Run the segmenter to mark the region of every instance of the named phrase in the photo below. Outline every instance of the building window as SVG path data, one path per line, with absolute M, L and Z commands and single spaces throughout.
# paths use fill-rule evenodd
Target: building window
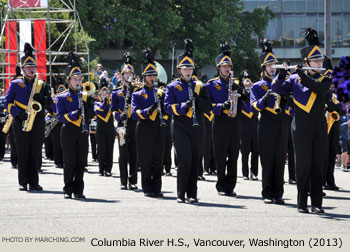
M 306 7 L 307 12 L 318 12 L 318 0 L 310 0 L 308 1 L 307 2 L 307 9 Z
M 298 13 L 302 12 L 305 13 L 306 11 L 306 1 L 304 0 L 295 0 L 295 12 L 300 12 Z
M 343 0 L 332 0 L 331 3 L 331 8 L 332 12 L 342 12 L 343 10 Z M 349 4 L 348 2 L 347 4 Z
M 294 0 L 282 0 L 282 11 L 288 13 L 294 12 Z
M 344 14 L 344 30 L 343 28 L 344 33 L 343 46 L 350 46 L 350 14 Z
M 334 47 L 338 47 L 342 46 L 343 42 L 343 29 L 342 24 L 343 26 L 342 20 L 342 16 L 340 15 L 333 15 L 332 18 L 332 46 Z

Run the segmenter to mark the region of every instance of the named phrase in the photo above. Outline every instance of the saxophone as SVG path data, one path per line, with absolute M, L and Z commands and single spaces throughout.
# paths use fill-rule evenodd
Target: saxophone
M 56 126 L 59 122 L 58 118 L 56 117 L 58 116 L 53 116 L 53 117 L 46 121 L 45 130 L 45 135 L 44 135 L 46 139 L 50 134 L 51 132 Z
M 2 132 L 6 134 L 6 132 L 7 134 L 12 124 L 13 118 L 11 114 L 9 114 L 7 119 L 3 127 L 3 128 Z
M 42 105 L 38 102 L 33 100 L 33 98 L 34 94 L 39 93 L 42 87 L 43 83 L 43 81 L 38 79 L 38 73 L 36 73 L 35 77 L 35 81 L 33 85 L 29 99 L 27 108 L 26 112 L 28 116 L 26 120 L 23 122 L 23 126 L 22 131 L 29 132 L 32 130 L 32 127 L 37 113 L 41 111 L 42 109 Z

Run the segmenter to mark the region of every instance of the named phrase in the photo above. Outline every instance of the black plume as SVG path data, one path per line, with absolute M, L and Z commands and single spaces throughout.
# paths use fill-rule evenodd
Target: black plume
M 245 78 L 243 79 L 248 78 L 250 77 L 248 72 L 247 69 L 243 69 L 241 72 L 240 76 L 241 78 L 239 79 L 241 79 Z
M 69 52 L 67 56 L 67 59 L 69 66 L 74 67 L 80 67 L 79 59 L 76 54 L 72 53 L 74 52 Z
M 316 30 L 314 30 L 314 29 L 310 27 L 305 30 L 305 38 L 307 41 L 309 45 L 319 45 L 320 43 L 318 35 Z
M 267 53 L 272 52 L 272 47 L 271 42 L 266 38 L 262 38 L 264 39 L 260 39 L 260 47 L 262 48 L 262 52 L 264 53 Z
M 154 61 L 154 60 L 151 49 L 150 48 L 146 48 L 144 49 L 143 50 L 144 60 L 144 64 L 146 64 L 150 63 L 155 64 Z
M 21 71 L 21 70 L 20 66 L 16 66 L 15 73 L 16 71 L 15 77 L 14 75 L 14 79 L 18 77 L 22 76 Z
M 230 57 L 230 47 L 227 42 L 222 42 L 220 45 L 222 54 Z
M 331 59 L 327 56 L 324 56 L 323 65 L 324 68 L 329 69 L 333 69 L 332 63 Z
M 125 52 L 127 53 L 124 53 L 123 57 L 124 63 L 128 64 L 132 64 L 133 58 L 131 53 L 129 52 Z
M 192 40 L 190 39 L 185 39 L 184 42 L 185 55 L 191 57 L 193 57 L 194 46 Z
M 25 57 L 26 56 L 31 56 L 32 58 L 34 49 L 29 43 L 25 43 L 24 48 Z

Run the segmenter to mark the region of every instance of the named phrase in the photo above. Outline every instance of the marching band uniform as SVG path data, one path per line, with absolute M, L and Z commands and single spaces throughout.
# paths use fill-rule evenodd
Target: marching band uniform
M 216 173 L 216 168 L 213 150 L 212 131 L 212 121 L 214 117 L 214 115 L 212 111 L 208 112 L 210 113 L 204 113 L 204 138 L 203 136 L 204 141 L 203 146 L 204 144 L 204 170 L 207 175 L 217 174 Z
M 171 126 L 172 116 L 170 115 L 168 115 L 167 123 L 165 127 L 165 144 L 164 159 L 163 164 L 165 171 L 165 175 L 168 176 L 172 176 L 171 170 L 172 160 L 171 156 L 172 142 L 173 144 L 172 139 Z
M 51 134 L 49 136 L 44 138 L 45 151 L 45 155 L 47 159 L 52 160 L 53 160 L 53 145 L 52 141 Z M 50 111 L 52 110 L 48 111 L 47 112 L 45 118 L 45 126 L 47 122 L 48 121 L 53 117 L 53 115 Z
M 241 141 L 240 146 L 241 152 L 242 170 L 243 178 L 248 181 L 249 177 L 249 172 L 250 174 L 250 180 L 257 180 L 258 172 L 258 115 L 252 112 L 250 106 L 250 88 L 251 79 L 244 79 L 243 82 L 245 86 L 248 85 L 250 86 L 245 88 L 245 94 L 247 98 L 247 101 L 243 100 L 242 103 L 242 108 L 241 112 L 242 114 L 240 118 L 241 122 Z M 251 154 L 251 159 L 250 172 L 249 171 L 249 166 L 248 161 L 250 152 Z
M 295 106 L 295 114 L 292 124 L 292 133 L 295 155 L 295 161 L 298 196 L 298 211 L 302 213 L 308 213 L 307 202 L 308 192 L 310 191 L 312 209 L 311 211 L 317 213 L 324 213 L 322 206 L 322 183 L 323 179 L 322 175 L 323 163 L 324 147 L 327 143 L 327 128 L 325 116 L 325 105 L 326 95 L 329 91 L 331 80 L 327 76 L 323 76 L 319 73 L 315 73 L 312 77 L 298 66 L 296 73 L 285 80 L 285 71 L 280 71 L 279 75 L 275 78 L 272 86 L 273 90 L 279 93 L 284 94 L 292 92 L 293 94 Z M 319 42 L 317 32 L 309 27 L 306 32 L 309 45 L 301 49 L 301 55 L 305 62 L 323 59 L 322 53 L 318 46 Z
M 41 148 L 44 140 L 45 118 L 45 108 L 48 109 L 51 107 L 51 98 L 49 86 L 41 80 L 37 80 L 38 91 L 40 87 L 40 92 L 34 94 L 33 99 L 41 104 L 42 108 L 36 115 L 31 131 L 23 131 L 23 123 L 28 117 L 26 111 L 28 108 L 28 103 L 29 99 L 35 79 L 30 79 L 27 74 L 27 71 L 36 66 L 36 62 L 33 53 L 33 49 L 31 45 L 26 42 L 24 49 L 25 55 L 21 59 L 21 63 L 24 74 L 24 78 L 15 79 L 11 83 L 6 95 L 5 102 L 5 106 L 14 119 L 12 124 L 16 146 L 21 146 L 21 148 L 17 148 L 18 164 L 18 168 L 19 190 L 24 191 L 28 190 L 27 186 L 29 183 L 29 190 L 43 190 L 39 183 L 38 171 L 41 167 Z
M 85 113 L 85 123 L 87 130 L 89 119 L 93 117 L 93 102 L 92 98 L 87 96 L 86 92 L 82 92 L 82 101 L 84 104 L 84 112 L 80 107 L 79 102 L 78 91 L 73 89 L 70 83 L 69 84 L 69 90 L 65 92 L 57 97 L 57 112 L 58 118 L 63 124 L 61 131 L 61 141 L 63 154 L 64 168 L 64 198 L 68 199 L 72 198 L 72 193 L 76 199 L 84 199 L 85 195 L 83 194 L 84 188 L 84 170 L 88 152 L 88 133 L 83 133 L 83 128 L 82 113 Z M 72 77 L 82 76 L 79 66 L 78 60 L 74 54 L 70 53 L 68 56 L 69 64 L 65 72 L 69 82 L 70 82 Z
M 262 196 L 266 204 L 276 203 L 277 204 L 284 204 L 284 200 L 282 198 L 284 190 L 283 188 L 284 180 L 284 169 L 287 147 L 287 139 L 288 135 L 287 128 L 287 119 L 286 121 L 282 113 L 278 113 L 276 110 L 276 96 L 271 93 L 271 86 L 272 78 L 271 73 L 267 72 L 266 68 L 268 64 L 273 64 L 278 62 L 276 56 L 273 54 L 271 44 L 265 39 L 261 41 L 261 46 L 263 50 L 263 54 L 260 56 L 260 60 L 263 71 L 261 80 L 253 84 L 250 95 L 251 110 L 255 113 L 260 111 L 261 117 L 258 124 L 258 141 L 260 160 L 262 168 Z M 280 106 L 283 112 L 284 108 L 282 103 Z M 278 97 L 278 103 L 280 103 L 280 97 Z
M 136 140 L 135 133 L 136 121 L 131 118 L 131 94 L 138 89 L 130 80 L 129 86 L 122 85 L 112 92 L 111 107 L 112 105 L 112 112 L 114 112 L 115 118 L 118 122 L 118 126 L 117 130 L 123 127 L 123 124 L 126 120 L 126 127 L 125 144 L 121 146 L 120 143 L 120 134 L 118 138 L 119 148 L 119 164 L 121 184 L 121 189 L 123 190 L 127 189 L 127 184 L 129 181 L 129 189 L 133 190 L 137 190 L 137 159 Z M 132 59 L 131 54 L 128 52 L 124 54 L 124 63 L 121 67 L 121 72 L 123 79 L 126 72 L 131 72 L 134 76 L 134 68 L 131 63 Z M 129 107 L 125 114 L 124 109 L 126 105 L 126 102 Z M 130 96 L 125 102 L 125 99 L 129 92 Z M 129 165 L 129 179 L 128 176 L 128 163 Z
M 177 201 L 184 204 L 186 193 L 189 203 L 197 203 L 197 184 L 198 168 L 200 161 L 200 157 L 201 131 L 200 127 L 194 127 L 193 112 L 192 107 L 193 101 L 189 99 L 189 83 L 187 83 L 187 77 L 191 78 L 192 86 L 192 90 L 195 102 L 196 116 L 198 118 L 202 116 L 204 112 L 210 111 L 210 102 L 205 87 L 202 83 L 195 79 L 191 76 L 183 76 L 167 85 L 164 103 L 166 112 L 173 115 L 174 124 L 173 131 L 173 139 L 174 145 L 178 159 L 177 182 Z M 185 39 L 185 52 L 178 57 L 177 62 L 177 67 L 180 73 L 187 71 L 191 72 L 195 67 L 192 57 L 193 49 L 193 45 L 191 40 Z M 202 122 L 199 118 L 197 122 Z
M 143 88 L 133 93 L 131 103 L 132 101 L 132 119 L 137 120 L 136 131 L 136 136 L 137 150 L 141 172 L 142 189 L 146 197 L 162 197 L 161 188 L 162 183 L 161 179 L 163 166 L 165 143 L 165 124 L 161 125 L 161 123 L 165 123 L 164 116 L 167 120 L 167 115 L 164 115 L 164 108 L 162 112 L 164 122 L 160 120 L 160 115 L 158 109 L 158 104 L 155 99 L 154 94 L 154 87 L 148 85 L 146 78 L 152 78 L 153 76 L 158 74 L 156 66 L 153 60 L 152 54 L 149 48 L 148 48 L 143 51 L 145 60 L 142 67 L 143 69 L 144 83 Z M 164 101 L 164 90 L 157 88 L 156 90 L 158 98 L 161 103 Z
M 103 97 L 101 102 L 95 102 L 94 109 L 96 116 L 97 114 L 96 138 L 99 157 L 98 161 L 99 163 L 99 171 L 102 176 L 111 176 L 111 174 L 113 163 L 113 153 L 115 138 L 114 120 L 112 115 L 111 106 L 110 93 L 108 87 L 102 87 L 99 94 Z
M 220 76 L 209 81 L 206 86 L 208 93 L 208 95 L 212 103 L 212 111 L 214 115 L 212 126 L 212 133 L 214 156 L 217 172 L 217 179 L 216 188 L 219 194 L 220 195 L 235 196 L 234 187 L 235 189 L 237 178 L 237 161 L 239 153 L 240 137 L 240 124 L 241 98 L 238 98 L 237 103 L 236 117 L 229 116 L 230 108 L 231 105 L 229 99 L 229 82 L 233 76 L 225 78 L 224 80 L 220 67 L 224 65 L 228 65 L 232 67 L 232 62 L 230 56 L 230 49 L 227 43 L 221 45 L 222 54 L 221 54 L 216 57 L 216 66 Z M 235 80 L 234 85 L 232 82 L 232 93 L 239 88 L 238 93 L 242 93 L 243 88 L 239 86 L 239 81 Z

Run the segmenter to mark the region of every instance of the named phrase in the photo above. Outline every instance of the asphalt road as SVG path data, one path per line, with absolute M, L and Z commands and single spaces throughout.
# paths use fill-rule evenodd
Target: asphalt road
M 176 202 L 176 171 L 172 169 L 174 177 L 163 177 L 163 187 L 164 198 L 160 199 L 152 198 L 145 198 L 141 190 L 133 191 L 124 191 L 120 190 L 119 170 L 117 161 L 118 151 L 115 147 L 114 164 L 111 177 L 100 177 L 98 173 L 98 164 L 94 162 L 89 162 L 88 173 L 85 173 L 85 190 L 86 200 L 68 200 L 63 198 L 63 170 L 54 167 L 53 162 L 43 159 L 43 172 L 40 176 L 40 183 L 45 189 L 41 192 L 18 192 L 17 170 L 11 168 L 8 152 L 0 163 L 0 234 L 5 235 L 96 235 L 100 234 L 109 235 L 141 235 L 150 234 L 154 235 L 167 234 L 171 235 L 250 234 L 350 234 L 350 173 L 345 173 L 336 168 L 335 173 L 336 183 L 340 187 L 339 191 L 326 191 L 327 195 L 324 199 L 325 215 L 305 214 L 297 213 L 296 202 L 296 185 L 285 184 L 285 195 L 286 205 L 265 205 L 261 198 L 261 174 L 258 181 L 246 181 L 242 179 L 240 160 L 238 171 L 238 182 L 236 187 L 237 197 L 218 196 L 215 188 L 216 176 L 207 176 L 205 181 L 198 181 L 198 197 L 200 202 L 198 205 L 180 204 Z M 288 179 L 286 171 L 284 179 Z M 141 187 L 139 173 L 139 188 Z

